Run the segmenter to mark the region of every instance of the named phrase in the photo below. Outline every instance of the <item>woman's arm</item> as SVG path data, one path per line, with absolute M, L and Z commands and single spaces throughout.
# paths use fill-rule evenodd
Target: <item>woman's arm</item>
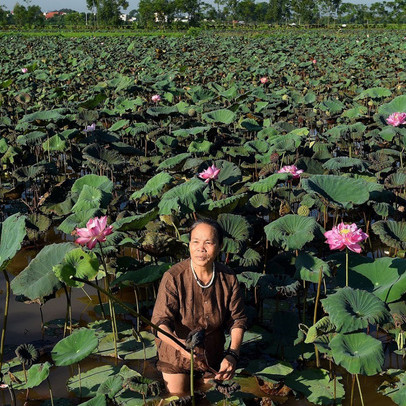
M 215 379 L 220 380 L 228 380 L 233 378 L 237 364 L 237 360 L 232 354 L 227 354 L 221 363 L 220 368 L 218 373 L 215 377 Z M 239 356 L 241 344 L 242 344 L 245 329 L 237 327 L 231 330 L 231 344 L 229 349 L 234 352 Z

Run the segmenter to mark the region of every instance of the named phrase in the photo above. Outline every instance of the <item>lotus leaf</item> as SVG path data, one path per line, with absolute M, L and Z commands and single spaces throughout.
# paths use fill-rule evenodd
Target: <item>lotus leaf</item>
M 261 360 L 257 360 L 251 361 L 245 369 L 246 370 L 251 373 L 268 379 L 273 379 L 278 380 L 285 377 L 294 371 L 294 369 L 290 363 L 285 361 L 279 362 L 272 362 L 272 365 L 269 365 L 269 361 Z
M 60 108 L 58 109 L 44 111 L 40 111 L 30 114 L 25 115 L 20 121 L 20 123 L 29 123 L 39 120 L 37 121 L 50 122 L 56 122 L 60 120 L 65 119 L 65 116 L 67 112 L 67 109 Z
M 195 153 L 208 154 L 213 146 L 214 144 L 204 139 L 200 139 L 193 141 L 189 144 L 188 151 L 191 153 Z
M 388 89 L 381 87 L 373 87 L 375 88 L 370 88 L 363 91 L 358 96 L 354 98 L 354 100 L 358 100 L 367 98 L 378 99 L 385 98 L 391 96 L 392 92 Z
M 18 384 L 11 382 L 14 389 L 19 390 L 27 389 L 36 387 L 42 383 L 49 375 L 51 364 L 47 362 L 39 364 L 35 364 L 30 367 L 27 372 L 27 381 L 25 384 L 24 379 L 24 374 L 22 370 L 18 373 L 14 375 L 18 378 L 23 382 Z
M 91 399 L 85 402 L 80 404 L 79 406 L 107 406 L 106 396 L 103 393 L 102 395 L 98 395 Z
M 56 277 L 67 285 L 73 287 L 83 287 L 84 283 L 75 281 L 71 279 L 72 276 L 93 281 L 97 275 L 99 270 L 99 262 L 96 255 L 92 252 L 88 253 L 79 248 L 70 251 L 66 254 L 62 264 L 57 265 L 53 267 Z
M 76 228 L 81 228 L 85 227 L 90 218 L 98 217 L 104 213 L 98 208 L 93 209 L 85 210 L 74 213 L 67 217 L 57 228 L 67 234 L 70 234 Z M 69 205 L 69 202 L 66 203 Z
M 90 174 L 91 175 L 86 175 L 76 180 L 72 187 L 71 192 L 74 193 L 80 193 L 85 185 L 91 186 L 96 188 L 107 193 L 111 193 L 113 189 L 113 182 L 105 176 L 101 176 Z
M 158 170 L 168 169 L 172 169 L 179 165 L 183 163 L 186 159 L 191 157 L 191 153 L 182 153 L 172 157 L 171 157 L 165 160 L 158 166 Z
M 237 275 L 237 278 L 240 283 L 244 283 L 245 287 L 249 289 L 253 287 L 255 288 L 258 284 L 260 278 L 264 276 L 263 274 L 256 272 L 241 272 L 243 273 Z
M 400 299 L 406 290 L 406 260 L 397 258 L 391 258 L 387 257 L 374 259 L 350 254 L 349 257 L 350 282 L 352 287 L 366 290 L 373 293 L 383 301 L 387 303 L 390 303 Z M 338 261 L 339 266 L 337 272 L 337 279 L 342 287 L 345 283 L 345 253 L 336 253 L 329 258 Z
M 166 271 L 173 265 L 169 263 L 164 263 L 157 265 L 149 265 L 139 269 L 131 271 L 126 272 L 117 278 L 112 282 L 112 286 L 119 284 L 128 285 L 132 284 L 139 285 L 151 283 L 156 281 L 160 279 L 164 273 Z
M 335 327 L 328 316 L 325 316 L 309 328 L 307 332 L 305 341 L 304 341 L 306 344 L 315 342 L 325 335 L 331 333 L 335 331 Z
M 266 235 L 271 245 L 283 248 L 285 250 L 297 250 L 302 249 L 305 244 L 320 236 L 321 238 L 322 229 L 313 217 L 304 217 L 292 214 L 289 214 L 276 220 L 267 225 L 264 229 Z
M 352 208 L 354 204 L 362 204 L 368 201 L 370 195 L 369 191 L 366 187 L 366 182 L 358 180 L 331 175 L 315 175 L 308 179 L 302 179 L 302 187 L 309 193 L 316 193 L 325 198 L 328 202 L 334 206 L 340 206 L 346 209 Z
M 53 361 L 54 361 L 56 366 L 66 366 L 81 361 L 94 351 L 99 343 L 94 330 L 90 329 L 81 329 L 73 332 L 71 335 L 64 338 L 55 345 L 51 353 Z
M 381 122 L 382 123 L 386 124 L 386 119 L 392 114 L 398 112 L 406 112 L 406 95 L 402 95 L 395 98 L 388 103 L 384 104 L 379 107 L 377 116 L 378 116 Z
M 241 249 L 243 244 L 247 242 L 251 229 L 250 225 L 247 220 L 243 217 L 238 215 L 228 214 L 220 214 L 217 220 L 223 229 L 224 231 L 223 251 L 229 253 L 238 253 Z
M 65 150 L 66 148 L 66 142 L 63 138 L 58 135 L 54 135 L 42 144 L 44 151 L 58 151 L 60 152 Z
M 335 362 L 345 368 L 350 374 L 360 374 L 370 376 L 381 372 L 384 361 L 384 354 L 381 342 L 371 336 L 364 333 L 355 333 L 351 334 L 338 334 L 330 341 L 330 345 L 333 357 Z
M 250 185 L 250 190 L 261 193 L 267 193 L 271 191 L 275 187 L 278 182 L 285 181 L 292 178 L 291 174 L 285 173 L 276 173 L 258 181 Z
M 217 110 L 206 113 L 202 115 L 202 119 L 210 123 L 222 123 L 227 125 L 232 123 L 236 119 L 236 115 L 231 110 L 225 109 L 219 109 L 221 110 Z
M 345 333 L 354 331 L 366 328 L 370 325 L 379 324 L 383 324 L 389 320 L 389 313 L 384 303 L 377 297 L 371 293 L 363 290 L 354 289 L 346 287 L 339 290 L 321 301 L 325 310 L 329 313 L 330 319 L 336 326 L 338 331 Z
M 15 295 L 23 295 L 31 300 L 39 300 L 43 301 L 45 297 L 52 294 L 61 287 L 61 284 L 53 272 L 53 267 L 61 263 L 68 252 L 75 248 L 75 245 L 71 243 L 64 243 L 60 244 L 52 244 L 44 247 L 39 253 L 19 275 L 15 277 L 11 283 L 11 287 Z
M 113 375 L 115 376 L 111 376 L 99 386 L 97 392 L 101 394 L 106 395 L 111 399 L 113 399 L 116 394 L 122 390 L 122 387 L 124 379 L 119 375 Z
M 10 261 L 20 249 L 21 245 L 26 234 L 25 223 L 25 217 L 18 213 L 7 218 L 4 222 L 0 223 L 1 236 L 0 243 L 0 269 L 5 269 Z
M 76 375 L 68 379 L 67 384 L 68 390 L 74 392 L 77 396 L 88 397 L 97 396 L 97 390 L 102 383 L 106 381 L 109 377 L 114 375 L 119 372 L 119 368 L 111 365 L 103 365 L 103 366 L 94 368 L 89 370 L 85 372 L 82 372 L 80 376 Z
M 339 170 L 343 168 L 353 168 L 359 171 L 365 171 L 367 168 L 367 164 L 361 160 L 356 158 L 342 157 L 338 157 L 336 158 L 332 158 L 323 164 L 323 168 L 331 170 Z
M 79 196 L 78 200 L 72 208 L 73 213 L 97 209 L 100 207 L 102 200 L 102 193 L 100 189 L 85 184 L 82 189 Z
M 238 166 L 233 163 L 226 161 L 222 160 L 215 162 L 215 166 L 220 169 L 218 176 L 218 182 L 224 185 L 231 185 L 241 180 L 242 178 L 241 171 Z
M 203 133 L 207 131 L 212 127 L 209 126 L 196 126 L 198 127 L 194 127 L 186 129 L 181 129 L 175 130 L 171 133 L 177 137 L 187 138 L 191 135 L 198 135 Z
M 300 276 L 300 279 L 311 282 L 316 283 L 318 282 L 320 269 L 322 270 L 323 276 L 330 276 L 330 272 L 328 264 L 322 260 L 316 257 L 309 253 L 301 252 L 296 260 L 295 265 L 297 276 Z
M 256 251 L 251 248 L 248 248 L 242 255 L 239 259 L 239 265 L 245 267 L 258 266 L 262 260 L 262 258 L 260 254 Z
M 406 403 L 406 372 L 402 370 L 389 369 L 386 373 L 395 382 L 390 382 L 386 381 L 379 386 L 378 391 L 380 393 L 391 398 L 393 402 L 400 406 L 404 406 Z
M 142 214 L 126 217 L 117 220 L 113 225 L 113 230 L 120 231 L 125 231 L 123 232 L 131 231 L 140 230 L 144 228 L 149 222 L 154 220 L 158 215 L 158 209 L 154 207 L 154 209 Z
M 399 249 L 404 250 L 406 249 L 406 222 L 386 221 L 379 221 L 372 224 L 372 228 L 375 233 L 379 235 L 380 239 L 386 244 L 391 247 Z
M 206 189 L 207 185 L 199 179 L 194 178 L 177 186 L 164 193 L 158 206 L 160 214 L 172 214 L 173 210 L 176 213 L 180 212 L 184 214 L 197 211 L 199 207 L 206 199 L 204 195 L 204 190 Z
M 129 120 L 122 119 L 124 120 L 120 120 L 113 124 L 108 130 L 114 132 L 120 130 L 129 125 Z
M 338 378 L 335 385 L 330 379 L 328 371 L 323 369 L 307 369 L 309 370 L 295 371 L 286 377 L 285 382 L 290 388 L 303 394 L 309 402 L 320 405 L 330 405 L 335 402 L 338 405 L 342 404 L 345 394 L 343 385 Z

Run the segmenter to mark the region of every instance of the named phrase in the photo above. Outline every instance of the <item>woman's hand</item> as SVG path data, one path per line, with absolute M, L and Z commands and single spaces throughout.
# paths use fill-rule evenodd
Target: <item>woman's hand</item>
M 226 355 L 226 356 L 221 363 L 220 368 L 218 373 L 215 377 L 214 379 L 219 380 L 229 380 L 233 378 L 234 376 L 237 363 L 237 361 L 234 357 L 230 355 Z

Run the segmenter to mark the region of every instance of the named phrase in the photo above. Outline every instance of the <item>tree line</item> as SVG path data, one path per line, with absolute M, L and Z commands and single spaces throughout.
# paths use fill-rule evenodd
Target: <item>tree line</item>
M 12 11 L 6 10 L 0 5 L 0 26 L 13 25 L 23 27 L 40 27 L 48 25 L 60 27 L 69 26 L 77 26 L 116 27 L 122 25 L 131 25 L 137 28 L 153 28 L 157 26 L 173 26 L 177 28 L 200 25 L 210 23 L 232 22 L 236 23 L 273 24 L 329 24 L 333 22 L 337 24 L 385 24 L 392 23 L 401 24 L 406 23 L 406 0 L 375 2 L 370 5 L 362 4 L 343 3 L 339 0 L 272 0 L 256 2 L 252 0 L 215 0 L 213 5 L 200 0 L 140 0 L 138 9 L 129 11 L 126 22 L 121 17 L 123 10 L 127 10 L 129 5 L 127 0 L 85 0 L 89 13 L 80 13 L 73 10 L 64 9 L 65 15 L 58 15 L 46 20 L 40 7 L 35 5 L 16 3 Z M 129 22 L 131 18 L 135 19 Z

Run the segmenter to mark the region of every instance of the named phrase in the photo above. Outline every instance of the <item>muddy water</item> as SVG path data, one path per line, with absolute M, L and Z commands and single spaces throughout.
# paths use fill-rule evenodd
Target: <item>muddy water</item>
M 43 337 L 41 327 L 41 316 L 39 304 L 27 304 L 16 301 L 14 296 L 11 296 L 6 341 L 5 361 L 11 359 L 14 355 L 15 346 L 24 343 L 30 343 L 34 342 L 44 349 L 45 354 L 41 358 L 41 362 L 50 361 L 49 353 L 58 338 L 52 335 L 50 331 Z M 80 325 L 84 325 L 99 318 L 93 308 L 98 303 L 96 293 L 88 288 L 86 290 L 72 289 L 72 316 Z M 44 244 L 72 241 L 72 237 L 53 230 L 45 238 L 41 246 L 25 248 L 19 252 L 7 269 L 14 276 L 24 269 Z M 66 390 L 66 382 L 70 376 L 77 374 L 77 366 L 55 368 L 51 369 L 50 378 L 54 398 L 68 398 L 71 404 L 75 405 L 82 402 Z M 378 376 L 373 377 L 359 377 L 364 397 L 364 404 L 370 406 L 390 406 L 395 404 L 389 399 L 377 393 L 377 388 L 384 379 Z M 66 299 L 62 290 L 57 293 L 55 298 L 45 303 L 42 307 L 44 322 L 64 318 L 66 310 Z M 48 384 L 44 383 L 37 388 L 30 390 L 28 401 L 24 390 L 17 393 L 17 406 L 39 406 L 45 399 L 49 399 Z M 125 362 L 129 367 L 133 368 L 151 378 L 161 379 L 159 373 L 154 367 L 154 360 L 145 363 L 141 361 Z M 265 396 L 252 376 L 238 379 L 243 391 L 252 395 L 259 399 Z M 115 360 L 98 357 L 90 357 L 81 363 L 81 370 L 85 371 L 107 363 L 113 364 Z M 351 376 L 338 367 L 337 372 L 341 375 L 347 397 L 343 402 L 344 406 L 350 406 Z M 406 369 L 405 361 L 394 354 L 386 357 L 385 367 Z M 283 402 L 287 406 L 309 405 L 306 400 L 295 400 L 292 395 L 287 399 L 273 398 L 277 402 Z M 0 315 L 4 312 L 5 283 L 3 274 L 0 274 Z M 0 406 L 11 404 L 8 392 L 0 389 Z M 357 387 L 354 392 L 354 405 L 361 405 Z M 205 385 L 201 389 L 209 389 L 210 385 Z M 385 341 L 385 337 L 381 335 L 380 340 Z M 327 369 L 328 365 L 321 365 Z M 208 405 L 207 401 L 202 403 Z

